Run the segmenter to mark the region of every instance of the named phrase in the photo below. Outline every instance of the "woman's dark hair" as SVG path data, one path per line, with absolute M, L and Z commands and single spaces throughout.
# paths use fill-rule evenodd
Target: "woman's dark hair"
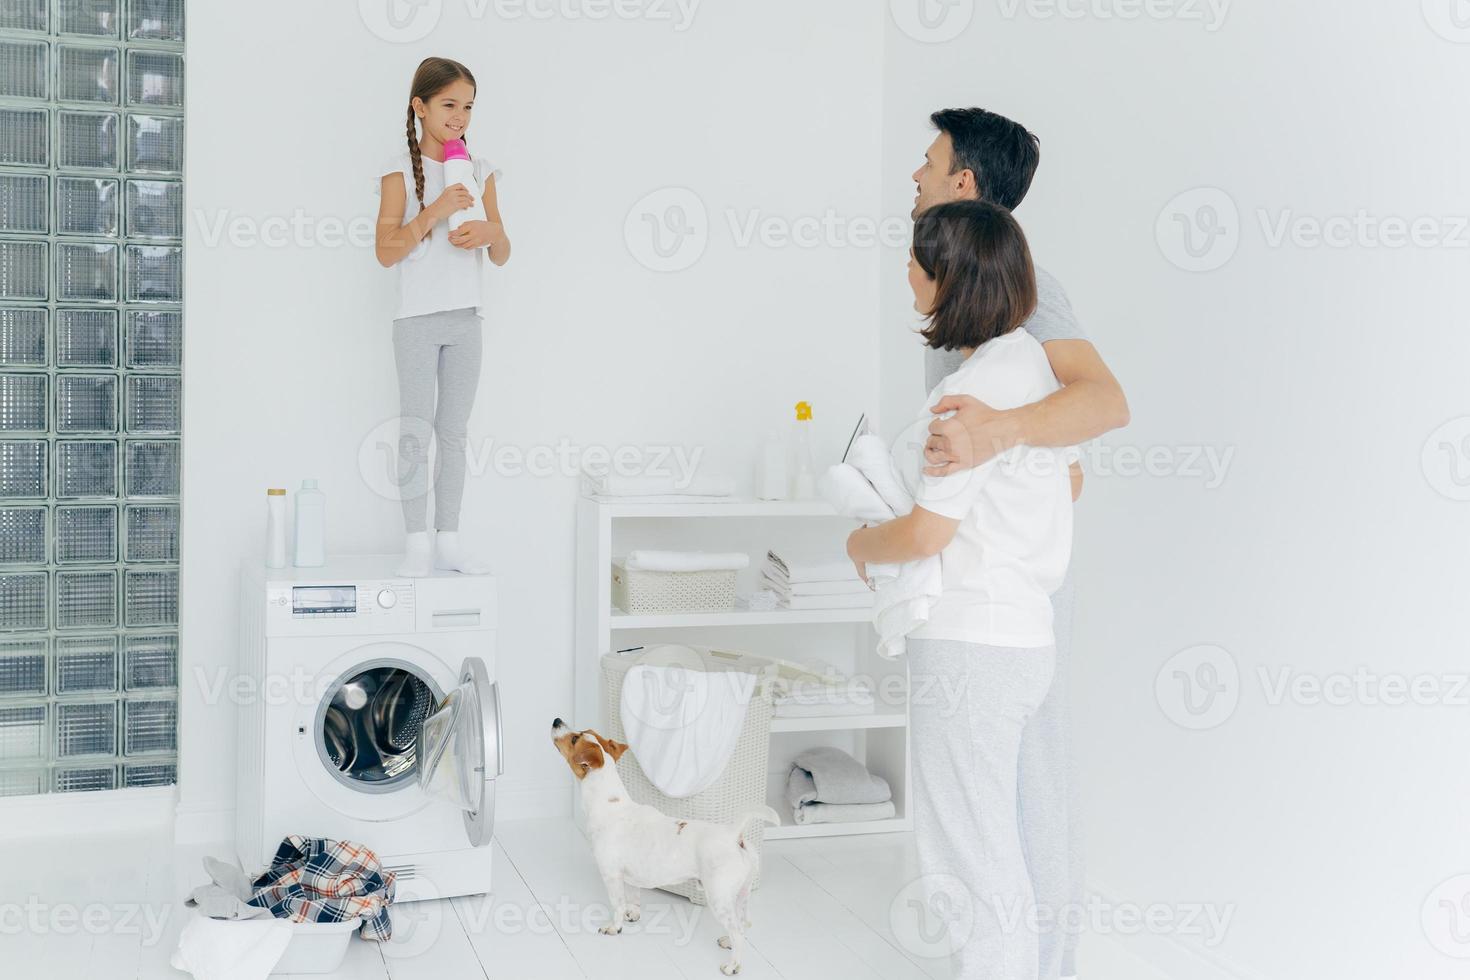
M 1026 196 L 1039 163 L 1039 139 L 1021 125 L 1001 115 L 978 108 L 940 110 L 930 116 L 931 123 L 939 130 L 949 135 L 953 146 L 951 174 L 967 169 L 973 173 L 979 198 L 1014 210 Z
M 475 79 L 467 67 L 456 61 L 439 57 L 430 57 L 423 60 L 416 70 L 412 80 L 407 115 L 407 143 L 414 179 L 416 196 L 421 210 L 425 207 L 424 194 L 425 181 L 420 149 L 416 129 L 416 114 L 412 103 L 415 98 L 427 102 L 455 81 L 464 80 L 477 89 Z
M 915 223 L 913 249 L 916 262 L 936 283 L 936 294 L 927 327 L 920 332 L 930 348 L 949 350 L 974 347 L 1019 328 L 1036 309 L 1037 293 L 1034 267 L 1025 235 L 1009 210 L 988 202 L 965 200 L 938 205 L 923 212 Z

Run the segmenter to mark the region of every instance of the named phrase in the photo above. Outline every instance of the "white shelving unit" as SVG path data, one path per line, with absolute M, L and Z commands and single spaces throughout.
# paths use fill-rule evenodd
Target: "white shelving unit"
M 741 611 L 699 614 L 629 615 L 611 604 L 611 566 L 613 559 L 636 547 L 742 551 L 751 555 L 751 567 L 739 579 L 738 591 L 755 589 L 767 549 L 802 548 L 802 542 L 823 542 L 829 552 L 854 524 L 823 502 L 732 500 L 725 502 L 636 502 L 579 497 L 577 507 L 576 724 L 580 727 L 603 727 L 600 657 L 610 651 L 665 642 L 686 642 L 779 656 L 800 662 L 809 648 L 850 675 L 871 676 L 879 690 L 878 704 L 872 713 L 774 718 L 767 801 L 783 818 L 782 826 L 765 828 L 767 840 L 912 830 L 908 789 L 911 781 L 908 704 L 884 703 L 883 691 L 908 690 L 906 665 L 878 657 L 868 609 Z M 890 782 L 898 815 L 890 820 L 796 826 L 785 800 L 786 776 L 795 753 L 816 744 L 836 744 Z

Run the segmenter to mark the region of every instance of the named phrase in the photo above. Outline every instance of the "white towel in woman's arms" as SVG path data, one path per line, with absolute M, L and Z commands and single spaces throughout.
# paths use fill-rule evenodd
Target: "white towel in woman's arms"
M 942 594 L 942 567 L 939 555 L 900 564 L 868 564 L 867 573 L 876 593 L 873 623 L 879 635 L 878 651 L 883 657 L 896 658 L 906 653 L 906 636 L 928 620 L 931 606 Z M 855 441 L 849 456 L 855 462 L 837 464 L 826 471 L 818 482 L 819 491 L 840 513 L 873 523 L 881 523 L 912 511 L 913 503 L 897 474 L 886 450 L 880 455 L 874 451 L 874 443 L 881 447 L 878 437 L 865 435 Z M 866 516 L 876 513 L 875 501 L 884 506 L 883 517 Z M 890 499 L 906 509 L 894 511 Z

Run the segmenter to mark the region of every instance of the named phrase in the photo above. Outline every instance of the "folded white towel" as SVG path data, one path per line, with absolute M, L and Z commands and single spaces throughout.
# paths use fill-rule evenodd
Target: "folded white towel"
M 293 935 L 290 923 L 283 919 L 215 920 L 196 914 L 183 928 L 178 947 L 170 957 L 170 966 L 193 975 L 198 980 L 265 980 L 282 957 Z
M 943 582 L 940 556 L 898 564 L 868 564 L 867 572 L 876 592 L 874 625 L 879 636 L 878 651 L 883 657 L 896 658 L 906 653 L 906 636 L 927 621 L 932 604 L 941 596 Z M 818 487 L 833 495 L 826 498 L 838 509 L 855 499 L 851 488 L 855 479 L 865 480 L 893 508 L 889 519 L 911 512 L 913 504 L 893 466 L 890 455 L 876 436 L 864 435 L 856 439 L 848 455 L 852 463 L 843 463 L 831 468 L 842 472 L 825 474 Z
M 825 704 L 833 705 L 848 704 L 874 704 L 874 696 L 869 682 L 858 677 L 829 683 L 801 680 L 791 682 L 772 698 L 774 703 Z
M 806 582 L 823 582 L 844 581 L 856 579 L 856 571 L 851 561 L 844 556 L 789 560 L 783 558 L 771 550 L 767 555 L 767 561 L 780 577 L 791 583 Z
M 805 596 L 861 594 L 871 592 L 867 584 L 856 577 L 855 567 L 849 562 L 849 569 L 852 573 L 848 580 L 832 582 L 807 582 L 789 583 L 775 576 L 769 566 L 763 569 L 763 585 L 783 596 Z
M 629 669 L 623 680 L 620 701 L 620 717 L 632 755 L 654 786 L 670 797 L 680 798 L 695 795 L 718 780 L 726 767 L 744 725 L 748 704 L 754 690 L 756 676 L 745 672 L 694 670 L 679 666 L 654 666 L 639 664 Z
M 874 704 L 847 703 L 843 704 L 810 704 L 795 702 L 774 702 L 773 707 L 773 715 L 779 717 L 811 717 L 844 716 L 870 714 L 876 710 Z
M 658 495 L 684 497 L 728 497 L 734 495 L 734 482 L 732 478 L 716 476 L 695 476 L 685 483 L 680 477 L 606 474 L 596 474 L 582 471 L 582 484 L 584 493 L 597 496 L 642 497 Z
M 798 610 L 865 608 L 875 605 L 876 598 L 874 591 L 868 590 L 860 594 L 813 596 L 791 596 L 781 598 L 781 604 L 786 608 Z
M 758 612 L 775 610 L 779 605 L 777 592 L 767 589 L 761 589 L 750 593 L 738 594 L 736 598 L 736 607 L 745 611 Z
M 719 553 L 689 552 L 636 549 L 629 552 L 623 563 L 625 568 L 636 570 L 677 572 L 745 569 L 749 564 L 749 555 L 742 553 Z

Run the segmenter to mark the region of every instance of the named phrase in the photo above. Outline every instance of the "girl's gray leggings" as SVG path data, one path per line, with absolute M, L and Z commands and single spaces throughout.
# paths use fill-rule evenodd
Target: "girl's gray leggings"
M 480 375 L 482 351 L 482 319 L 472 307 L 394 320 L 393 338 L 400 395 L 400 429 L 398 443 L 398 479 L 407 533 L 427 531 L 427 497 L 430 483 L 429 446 L 431 436 L 437 436 L 438 448 L 433 479 L 436 529 L 457 531 L 466 470 L 467 423 Z

